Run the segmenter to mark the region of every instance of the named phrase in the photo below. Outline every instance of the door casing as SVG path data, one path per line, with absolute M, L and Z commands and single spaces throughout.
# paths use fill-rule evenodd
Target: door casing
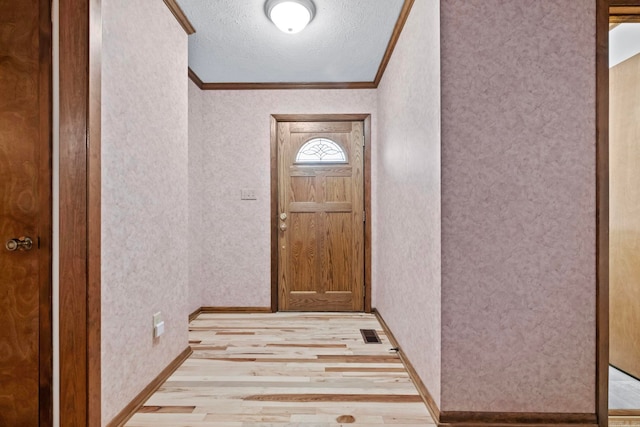
M 609 64 L 608 60 L 609 48 L 609 42 L 608 38 L 609 30 L 610 7 L 618 6 L 636 8 L 640 8 L 640 0 L 596 0 L 596 164 L 596 228 L 597 232 L 596 255 L 597 286 L 596 293 L 596 408 L 599 426 L 608 427 L 608 397 L 609 389 L 608 385 L 609 347 L 609 275 L 610 271 L 609 262 Z M 640 10 L 629 10 L 629 17 L 636 23 L 640 18 Z
M 596 109 L 595 113 L 596 127 L 596 148 L 595 152 L 596 162 L 595 168 L 596 176 L 596 215 L 595 219 L 596 235 L 595 247 L 596 251 L 596 263 L 595 267 L 596 277 L 596 344 L 595 353 L 596 357 L 595 382 L 595 408 L 598 424 L 602 427 L 608 427 L 608 380 L 609 346 L 609 251 L 608 243 L 609 231 L 609 195 L 608 188 L 609 184 L 608 169 L 608 123 L 609 119 L 608 100 L 608 38 L 609 16 L 609 0 L 595 0 L 596 16 L 595 63 L 596 85 Z
M 66 427 L 101 426 L 101 360 L 100 337 L 101 323 L 100 284 L 100 252 L 101 172 L 100 168 L 101 114 L 101 76 L 102 26 L 101 0 L 58 0 L 59 38 L 59 232 L 59 360 L 60 382 L 59 387 L 60 425 Z
M 371 114 L 308 114 L 292 115 L 272 114 L 271 119 L 271 154 L 270 158 L 271 180 L 271 310 L 275 313 L 278 309 L 278 235 L 279 231 L 278 224 L 278 188 L 277 147 L 277 122 L 298 122 L 363 121 L 365 137 L 364 160 L 364 205 L 366 217 L 364 235 L 364 312 L 371 313 L 371 307 L 371 212 Z

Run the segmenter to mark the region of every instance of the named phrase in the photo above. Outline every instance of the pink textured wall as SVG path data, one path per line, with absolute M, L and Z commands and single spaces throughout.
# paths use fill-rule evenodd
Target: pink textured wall
M 102 113 L 102 417 L 104 426 L 120 411 L 187 346 L 187 221 L 188 150 L 187 36 L 164 3 L 156 0 L 103 0 Z M 155 342 L 152 337 L 152 314 L 162 310 L 166 327 L 166 334 Z
M 442 411 L 512 411 L 593 413 L 595 398 L 595 2 L 591 0 L 441 0 L 442 113 Z
M 376 156 L 377 173 L 374 177 L 378 189 L 374 213 L 376 217 L 375 273 L 374 277 L 376 305 L 437 403 L 440 403 L 441 302 L 440 239 L 441 232 L 440 191 L 440 67 L 439 0 L 423 0 L 415 2 L 378 90 L 378 116 Z
M 270 114 L 307 114 L 374 113 L 376 109 L 376 90 L 284 90 L 200 91 L 191 83 L 190 100 L 191 106 L 189 123 L 190 179 L 190 234 L 192 241 L 198 241 L 198 251 L 190 253 L 190 307 L 195 310 L 199 300 L 200 306 L 230 306 L 269 307 L 271 302 L 270 265 Z M 256 190 L 257 200 L 239 200 L 242 188 Z M 371 125 L 375 130 L 375 116 Z
M 189 178 L 188 203 L 189 227 L 189 236 L 191 241 L 200 241 L 202 225 L 202 216 L 203 212 L 201 196 L 207 187 L 207 183 L 201 179 L 201 159 L 206 151 L 204 143 L 195 143 L 195 141 L 202 141 L 206 139 L 200 132 L 203 128 L 202 124 L 204 109 L 202 102 L 205 92 L 200 89 L 189 79 L 188 85 L 189 109 L 188 125 L 189 135 L 189 143 L 188 156 L 189 168 L 188 172 Z M 207 282 L 206 269 L 202 266 L 206 264 L 200 244 L 189 246 L 188 253 L 189 276 L 188 297 L 188 312 L 192 313 L 205 305 L 203 294 L 205 287 L 199 284 Z

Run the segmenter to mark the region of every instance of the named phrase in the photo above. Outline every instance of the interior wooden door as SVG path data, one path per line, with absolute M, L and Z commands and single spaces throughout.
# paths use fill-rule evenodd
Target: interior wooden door
M 610 290 L 609 295 L 610 315 L 610 364 L 640 379 L 640 142 L 640 64 L 640 54 L 611 68 L 610 73 L 610 201 Z
M 279 310 L 288 311 L 362 311 L 364 307 L 364 146 L 363 121 L 348 122 L 279 122 L 277 127 L 279 232 L 278 243 L 278 294 Z
M 51 198 L 50 194 L 51 158 L 51 49 L 51 21 L 50 2 L 46 0 L 0 0 L 0 244 L 0 426 L 47 426 L 51 424 L 51 263 Z

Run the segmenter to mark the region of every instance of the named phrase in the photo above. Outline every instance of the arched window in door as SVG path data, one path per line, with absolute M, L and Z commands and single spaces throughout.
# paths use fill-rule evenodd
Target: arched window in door
M 347 163 L 347 157 L 345 152 L 339 144 L 327 138 L 313 138 L 304 144 L 298 151 L 295 161 L 297 163 Z

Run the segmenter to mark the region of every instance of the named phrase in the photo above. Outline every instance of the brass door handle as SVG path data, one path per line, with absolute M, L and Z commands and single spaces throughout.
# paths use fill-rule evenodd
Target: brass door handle
M 29 237 L 21 237 L 17 238 L 11 239 L 6 242 L 5 246 L 8 251 L 14 251 L 18 250 L 27 251 L 32 249 L 33 245 L 33 240 Z
M 283 222 L 281 222 L 280 225 L 280 227 L 279 227 L 281 231 L 285 231 L 287 229 L 287 225 Z

